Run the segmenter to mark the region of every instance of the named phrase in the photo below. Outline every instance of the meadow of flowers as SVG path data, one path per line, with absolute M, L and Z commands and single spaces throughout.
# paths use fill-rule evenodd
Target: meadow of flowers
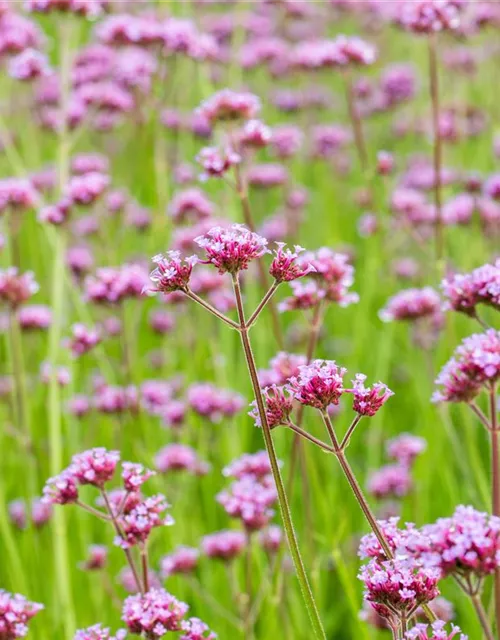
M 500 638 L 500 123 L 498 110 L 500 2 L 476 0 L 0 0 L 0 451 L 0 640 L 22 638 L 68 640 L 178 639 L 494 640 Z

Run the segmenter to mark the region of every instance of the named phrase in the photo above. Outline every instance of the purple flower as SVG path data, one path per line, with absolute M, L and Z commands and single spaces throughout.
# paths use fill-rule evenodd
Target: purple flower
M 461 11 L 466 4 L 465 0 L 406 0 L 398 6 L 395 18 L 395 23 L 405 30 L 418 34 L 429 34 L 448 30 L 452 31 L 460 28 L 460 15 Z
M 81 16 L 89 18 L 94 18 L 101 14 L 106 0 L 27 0 L 26 5 L 27 10 L 34 13 L 50 13 L 55 11 L 60 12 L 69 12 Z
M 194 264 L 198 261 L 195 256 L 181 259 L 179 251 L 169 251 L 166 255 L 162 254 L 152 257 L 157 266 L 150 274 L 150 279 L 154 286 L 144 289 L 145 293 L 152 294 L 160 292 L 163 293 L 170 293 L 174 291 L 187 291 L 189 287 L 189 282 Z
M 11 267 L 3 271 L 0 269 L 0 302 L 4 302 L 13 308 L 16 308 L 25 302 L 40 289 L 35 280 L 32 272 L 26 272 L 21 275 L 15 267 Z
M 86 206 L 93 204 L 104 192 L 110 183 L 109 176 L 101 173 L 91 172 L 78 176 L 72 177 L 65 191 L 65 193 L 69 200 L 75 204 Z
M 234 482 L 228 490 L 223 491 L 217 495 L 217 500 L 231 517 L 240 519 L 247 530 L 256 531 L 266 526 L 275 513 L 271 508 L 277 501 L 276 489 L 270 476 L 264 477 L 262 482 L 251 476 L 244 476 L 243 478 Z
M 188 606 L 180 601 L 163 589 L 152 589 L 143 595 L 139 594 L 130 596 L 125 600 L 122 611 L 122 619 L 133 634 L 144 635 L 152 640 L 163 637 L 169 631 L 181 631 L 181 622 L 188 610 Z
M 291 286 L 293 295 L 290 297 L 285 299 L 278 304 L 278 310 L 281 312 L 297 310 L 304 310 L 311 309 L 317 306 L 319 302 L 325 298 L 325 291 L 315 282 L 292 281 L 290 286 Z
M 129 511 L 120 517 L 120 525 L 123 532 L 123 537 L 117 536 L 114 543 L 124 549 L 146 543 L 152 530 L 157 527 L 173 525 L 174 522 L 171 516 L 163 514 L 170 506 L 162 494 L 154 496 L 148 497 L 141 501 Z
M 363 374 L 356 374 L 352 389 L 346 390 L 353 395 L 353 408 L 360 416 L 374 416 L 377 412 L 394 393 L 383 383 L 376 383 L 371 387 L 367 388 L 363 385 L 367 377 Z
M 260 101 L 257 96 L 250 93 L 241 93 L 233 91 L 229 89 L 224 89 L 215 94 L 203 102 L 196 112 L 213 124 L 217 122 L 232 121 L 243 119 L 248 120 L 254 118 L 259 114 L 261 107 Z
M 280 526 L 275 525 L 271 525 L 259 532 L 259 541 L 263 548 L 267 553 L 272 554 L 276 553 L 280 548 L 282 544 L 283 540 L 283 531 Z
M 183 632 L 179 639 L 180 640 L 216 640 L 217 637 L 215 633 L 211 632 L 208 626 L 198 618 L 191 618 L 181 623 L 182 631 Z
M 95 544 L 88 547 L 88 553 L 87 557 L 84 562 L 80 563 L 80 569 L 87 571 L 94 571 L 103 569 L 107 565 L 108 557 L 108 548 L 104 545 L 99 545 Z
M 98 447 L 81 453 L 74 456 L 68 470 L 79 484 L 84 485 L 88 484 L 99 488 L 103 488 L 105 484 L 113 478 L 117 465 L 120 459 L 120 454 L 116 451 L 109 451 L 104 448 Z
M 269 457 L 266 451 L 262 450 L 253 454 L 244 454 L 240 457 L 236 459 L 223 469 L 223 476 L 239 479 L 249 476 L 258 479 L 262 479 L 272 473 Z
M 147 469 L 141 464 L 128 462 L 122 462 L 122 480 L 125 491 L 130 492 L 137 492 L 144 483 L 156 474 L 154 471 Z
M 45 607 L 41 604 L 28 601 L 25 597 L 19 594 L 12 594 L 4 590 L 0 590 L 0 637 L 6 640 L 13 640 L 27 636 L 28 631 L 28 622 Z
M 289 249 L 284 249 L 286 243 L 277 242 L 278 249 L 274 251 L 274 257 L 269 270 L 270 275 L 278 282 L 289 282 L 295 280 L 315 271 L 315 267 L 309 263 L 305 263 L 299 260 L 299 255 L 304 249 L 296 244 L 293 252 Z
M 52 312 L 49 306 L 41 305 L 27 305 L 22 307 L 18 311 L 18 320 L 21 327 L 24 331 L 43 330 L 47 329 L 52 324 Z
M 440 388 L 433 394 L 433 402 L 468 402 L 475 398 L 483 388 L 496 383 L 500 376 L 500 332 L 491 329 L 481 334 L 474 334 L 464 339 L 460 346 L 456 349 L 455 354 L 443 368 L 436 379 L 435 384 Z
M 246 536 L 243 531 L 235 530 L 224 530 L 205 536 L 201 541 L 201 547 L 203 552 L 207 557 L 220 559 L 225 561 L 229 561 L 240 555 L 246 546 Z
M 398 436 L 386 442 L 386 451 L 388 456 L 403 465 L 410 466 L 414 461 L 416 457 L 425 451 L 427 447 L 427 443 L 425 439 L 408 433 L 403 433 Z
M 408 289 L 401 291 L 388 300 L 387 304 L 379 313 L 380 318 L 385 322 L 395 321 L 393 320 L 414 321 L 425 317 L 434 316 L 440 312 L 441 308 L 441 301 L 437 292 L 430 287 L 425 287 L 421 289 Z
M 270 128 L 259 120 L 248 120 L 238 133 L 238 143 L 244 147 L 262 148 L 268 145 L 271 141 L 272 133 Z
M 48 61 L 45 55 L 34 49 L 29 48 L 10 60 L 8 70 L 10 76 L 18 80 L 25 81 L 31 81 L 42 76 L 48 75 L 50 72 Z
M 496 260 L 495 264 L 486 264 L 478 268 L 467 274 L 455 274 L 444 279 L 441 285 L 448 308 L 470 315 L 474 315 L 476 306 L 481 303 L 491 306 L 495 309 L 500 309 L 500 260 Z
M 295 398 L 302 404 L 314 407 L 323 411 L 331 404 L 338 404 L 341 396 L 346 390 L 343 385 L 343 377 L 346 372 L 346 369 L 337 365 L 334 361 L 327 361 L 316 359 L 309 365 L 300 366 L 298 376 L 290 377 L 288 387 Z
M 78 357 L 83 355 L 91 350 L 101 342 L 101 337 L 99 332 L 92 329 L 88 329 L 85 325 L 78 323 L 72 326 L 72 337 L 67 340 L 66 343 L 67 348 L 71 351 L 73 357 Z
M 111 635 L 110 629 L 102 626 L 100 623 L 84 629 L 78 630 L 72 640 L 124 640 L 126 637 L 126 631 L 122 630 L 117 631 L 115 635 Z
M 75 478 L 67 469 L 60 474 L 47 480 L 46 484 L 43 490 L 43 496 L 42 501 L 47 504 L 56 504 L 63 505 L 75 503 L 78 499 L 78 490 Z
M 203 236 L 198 237 L 194 240 L 206 253 L 205 263 L 215 265 L 221 274 L 227 272 L 233 274 L 248 268 L 250 262 L 268 252 L 266 239 L 250 231 L 244 225 L 236 224 L 229 229 L 224 229 L 220 227 L 214 227 Z
M 11 208 L 16 212 L 31 209 L 36 205 L 39 197 L 30 180 L 19 178 L 6 178 L 0 181 L 0 214 Z
M 288 170 L 282 165 L 274 163 L 264 163 L 250 167 L 247 172 L 247 178 L 248 184 L 255 188 L 272 188 L 284 185 L 288 180 Z
M 376 471 L 370 474 L 367 484 L 367 491 L 377 499 L 396 498 L 401 498 L 409 494 L 413 487 L 413 482 L 407 465 L 397 464 L 385 465 Z
M 162 557 L 160 561 L 160 572 L 163 579 L 166 579 L 172 575 L 192 573 L 197 568 L 200 553 L 198 549 L 180 545 L 169 554 Z
M 455 637 L 455 640 L 468 640 L 468 636 L 462 633 L 459 627 L 452 624 L 449 631 L 445 629 L 446 625 L 446 622 L 442 620 L 437 620 L 429 626 L 425 624 L 417 624 L 414 628 L 407 632 L 406 632 L 404 640 L 451 640 Z M 458 634 L 460 634 L 458 639 Z
M 209 469 L 207 463 L 201 461 L 193 448 L 179 443 L 173 443 L 166 446 L 159 451 L 155 457 L 155 467 L 161 473 L 183 471 L 187 471 L 192 474 L 197 475 L 203 475 L 207 473 Z
M 179 192 L 173 197 L 168 207 L 168 211 L 175 223 L 194 222 L 211 217 L 214 212 L 214 206 L 203 191 L 198 188 L 190 188 Z
M 229 147 L 222 149 L 215 147 L 203 147 L 196 158 L 197 162 L 202 166 L 204 172 L 201 176 L 202 180 L 211 177 L 221 177 L 234 166 L 241 162 L 241 156 Z
M 290 415 L 293 408 L 293 397 L 291 396 L 287 387 L 280 387 L 273 385 L 263 389 L 262 394 L 268 425 L 271 429 L 281 425 L 287 425 L 290 419 Z M 257 403 L 258 402 L 254 401 L 250 404 L 253 408 L 249 414 L 254 420 L 257 427 L 262 427 L 261 419 Z

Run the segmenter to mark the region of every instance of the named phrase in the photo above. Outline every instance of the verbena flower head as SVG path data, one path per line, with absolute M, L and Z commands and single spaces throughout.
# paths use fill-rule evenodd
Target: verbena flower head
M 168 212 L 172 218 L 177 223 L 182 223 L 188 221 L 196 221 L 209 218 L 214 214 L 214 206 L 203 191 L 197 188 L 189 188 L 177 193 L 172 199 L 168 208 Z
M 259 532 L 259 541 L 262 546 L 267 553 L 276 553 L 280 548 L 283 542 L 283 531 L 281 527 L 277 525 L 271 525 Z
M 105 0 L 27 0 L 26 5 L 27 10 L 34 13 L 68 12 L 80 16 L 90 18 L 94 18 L 98 16 L 102 13 L 105 4 Z
M 414 321 L 421 318 L 433 316 L 439 313 L 441 308 L 441 301 L 437 292 L 430 287 L 425 287 L 421 289 L 414 288 L 401 291 L 389 299 L 385 307 L 379 313 L 380 318 L 385 322 L 395 321 L 393 320 Z
M 246 535 L 243 531 L 235 530 L 223 530 L 203 537 L 201 541 L 201 547 L 203 552 L 207 557 L 220 559 L 225 561 L 229 561 L 240 555 L 246 546 Z
M 170 293 L 174 291 L 187 291 L 188 289 L 193 267 L 197 260 L 195 256 L 182 259 L 179 251 L 170 251 L 165 254 L 159 254 L 152 259 L 157 265 L 150 275 L 150 279 L 154 286 L 145 288 L 145 293 L 152 295 L 159 292 L 164 293 Z
M 30 180 L 22 178 L 7 178 L 0 181 L 0 214 L 10 208 L 17 212 L 24 211 L 32 208 L 37 204 L 38 198 L 38 194 Z
M 174 597 L 165 590 L 161 589 L 152 589 L 143 595 L 139 594 L 130 596 L 125 600 L 122 611 L 122 619 L 133 634 L 144 635 L 152 640 L 163 637 L 168 631 L 181 631 L 181 623 L 188 610 L 188 606 Z
M 238 143 L 244 147 L 257 148 L 265 147 L 271 142 L 272 132 L 269 127 L 259 120 L 254 119 L 246 122 L 242 128 L 238 133 Z
M 399 528 L 399 517 L 392 517 L 387 520 L 378 520 L 378 524 L 393 552 L 397 555 L 406 556 L 411 555 L 415 555 L 419 549 L 428 549 L 429 540 L 413 523 L 406 523 L 405 528 Z M 386 555 L 374 533 L 369 533 L 362 537 L 359 545 L 358 554 L 361 559 L 372 558 L 382 561 L 386 559 Z
M 374 383 L 372 387 L 365 387 L 366 375 L 357 373 L 353 382 L 353 387 L 347 391 L 353 395 L 353 410 L 362 416 L 374 416 L 385 403 L 394 393 L 383 383 Z
M 274 483 L 270 482 L 265 484 L 250 476 L 246 476 L 232 484 L 229 490 L 223 491 L 217 495 L 217 500 L 231 517 L 240 519 L 246 529 L 254 531 L 266 526 L 274 514 L 274 511 L 270 508 L 276 503 L 277 497 L 276 489 Z
M 115 544 L 125 549 L 138 545 L 144 544 L 148 539 L 153 529 L 159 527 L 172 525 L 174 522 L 171 516 L 164 513 L 170 506 L 163 495 L 159 494 L 158 495 L 145 498 L 127 513 L 120 518 L 120 523 L 124 536 L 123 538 L 118 536 L 115 539 Z
M 31 298 L 39 289 L 39 287 L 34 278 L 34 274 L 30 271 L 23 273 L 19 273 L 18 269 L 14 267 L 10 267 L 5 270 L 0 270 L 0 301 L 8 305 L 13 308 L 16 308 Z
M 367 491 L 377 499 L 396 498 L 401 498 L 407 495 L 413 487 L 413 481 L 407 466 L 400 464 L 391 464 L 382 467 L 376 471 L 370 474 L 367 484 Z
M 422 559 L 429 565 L 438 568 L 445 575 L 455 574 L 466 577 L 470 576 L 480 580 L 487 575 L 491 575 L 500 565 L 500 518 L 476 510 L 472 507 L 459 505 L 451 518 L 439 518 L 434 524 L 428 525 L 422 528 L 422 532 L 428 541 L 428 546 L 422 549 Z
M 346 306 L 358 301 L 358 295 L 348 291 L 354 281 L 354 268 L 350 263 L 349 257 L 345 254 L 334 251 L 327 247 L 323 247 L 314 252 L 307 252 L 302 257 L 303 264 L 311 264 L 314 269 L 310 275 L 319 285 L 325 292 L 325 298 L 329 301 L 337 303 L 341 306 Z
M 483 333 L 474 334 L 464 339 L 456 350 L 454 355 L 442 369 L 435 381 L 438 389 L 433 395 L 433 402 L 468 402 L 472 400 L 486 387 L 495 384 L 500 377 L 500 332 L 491 329 Z
M 42 501 L 48 504 L 61 504 L 59 505 L 72 504 L 78 500 L 78 490 L 76 481 L 72 474 L 65 470 L 62 473 L 47 480 L 46 484 L 43 490 L 43 496 Z
M 81 453 L 74 456 L 68 470 L 79 484 L 84 485 L 88 484 L 99 488 L 103 488 L 105 484 L 113 478 L 117 465 L 120 459 L 120 455 L 118 451 L 109 451 L 104 448 L 98 447 Z
M 203 147 L 196 158 L 197 162 L 201 165 L 204 171 L 201 175 L 201 179 L 206 179 L 209 177 L 221 177 L 233 167 L 241 162 L 241 156 L 235 151 L 229 147 L 222 148 L 212 147 Z
M 273 428 L 281 425 L 285 425 L 289 423 L 290 417 L 293 407 L 293 398 L 290 394 L 289 390 L 285 387 L 280 387 L 273 385 L 262 390 L 262 393 L 267 421 L 269 428 Z M 249 414 L 254 420 L 257 427 L 262 427 L 261 417 L 258 408 L 257 401 L 252 401 L 251 406 L 253 407 Z
M 188 574 L 193 572 L 197 568 L 200 553 L 198 549 L 181 545 L 176 548 L 169 554 L 162 557 L 160 561 L 160 573 L 162 578 L 165 579 L 173 575 L 180 574 Z
M 182 631 L 183 632 L 179 639 L 180 640 L 216 640 L 217 636 L 214 632 L 210 631 L 208 626 L 198 618 L 191 618 L 181 623 Z
M 500 310 L 500 260 L 496 260 L 495 264 L 486 264 L 478 268 L 467 274 L 456 274 L 444 279 L 441 285 L 446 302 L 447 308 L 470 315 L 474 315 L 478 304 L 485 304 L 495 309 Z
M 449 631 L 446 628 L 446 622 L 442 620 L 437 620 L 429 626 L 425 624 L 418 624 L 412 629 L 405 633 L 404 640 L 452 640 L 453 638 L 456 640 L 468 640 L 468 636 L 462 633 L 459 627 L 451 623 Z
M 305 250 L 296 244 L 293 251 L 290 249 L 285 249 L 285 243 L 277 242 L 278 249 L 274 251 L 274 257 L 269 270 L 270 275 L 279 283 L 292 281 L 302 277 L 315 270 L 314 266 L 309 263 L 302 263 L 299 259 L 299 254 Z
M 233 91 L 229 89 L 223 89 L 204 101 L 197 110 L 197 113 L 213 124 L 217 122 L 235 121 L 243 119 L 248 120 L 256 117 L 260 113 L 261 105 L 259 98 L 253 94 Z
M 408 618 L 415 612 L 418 607 L 431 601 L 439 594 L 437 584 L 440 576 L 439 571 L 432 568 L 424 568 L 412 558 L 399 558 L 383 562 L 373 560 L 361 569 L 359 576 L 365 587 L 365 598 L 380 615 L 390 621 L 391 626 L 397 626 L 397 618 L 403 615 Z
M 20 326 L 24 331 L 41 330 L 47 329 L 52 324 L 52 312 L 49 306 L 41 305 L 27 305 L 20 308 L 18 312 L 18 318 Z
M 292 289 L 292 296 L 281 301 L 278 305 L 278 310 L 281 312 L 299 310 L 306 310 L 315 308 L 321 300 L 325 299 L 326 294 L 324 289 L 316 282 L 292 281 L 290 285 Z
M 119 630 L 113 636 L 110 629 L 99 624 L 97 624 L 85 629 L 78 630 L 72 640 L 124 640 L 127 634 L 125 630 Z
M 269 361 L 270 369 L 259 370 L 259 378 L 261 387 L 265 388 L 274 384 L 279 385 L 284 385 L 289 378 L 299 373 L 299 366 L 307 364 L 307 359 L 305 355 L 301 354 L 294 354 L 282 351 Z
M 288 387 L 295 398 L 302 404 L 314 407 L 321 410 L 325 410 L 331 404 L 338 404 L 341 396 L 345 391 L 343 384 L 343 377 L 346 373 L 346 369 L 337 365 L 334 361 L 327 361 L 316 359 L 309 365 L 299 366 L 299 374 L 289 379 Z
M 22 81 L 31 81 L 42 76 L 47 76 L 50 72 L 50 68 L 46 56 L 42 53 L 34 49 L 28 48 L 10 60 L 8 70 L 10 77 Z
M 135 492 L 139 490 L 141 486 L 151 478 L 156 475 L 156 472 L 145 468 L 142 464 L 127 462 L 122 462 L 122 475 L 121 473 L 124 489 L 128 492 Z
M 72 177 L 65 190 L 65 194 L 70 201 L 75 204 L 84 206 L 88 206 L 94 203 L 104 192 L 110 183 L 110 178 L 105 174 L 95 172 L 85 173 L 85 174 Z
M 395 20 L 396 24 L 405 30 L 418 34 L 429 34 L 448 30 L 452 31 L 460 28 L 460 17 L 461 11 L 467 3 L 465 0 L 406 0 L 398 5 Z
M 104 545 L 99 545 L 95 544 L 88 547 L 88 554 L 84 562 L 79 565 L 82 570 L 87 571 L 97 571 L 103 569 L 107 565 L 108 557 L 108 548 Z
M 227 229 L 216 227 L 212 228 L 206 234 L 195 239 L 196 244 L 204 250 L 206 255 L 206 260 L 201 262 L 214 265 L 221 274 L 226 273 L 235 274 L 242 270 L 247 269 L 251 261 L 260 257 L 268 252 L 266 239 L 251 231 L 241 224 L 236 224 Z
M 225 467 L 222 472 L 224 476 L 239 479 L 249 476 L 258 479 L 262 479 L 270 475 L 272 471 L 269 458 L 267 451 L 263 450 L 252 454 L 245 453 Z
M 91 329 L 80 323 L 78 323 L 72 326 L 72 336 L 67 340 L 66 345 L 74 357 L 78 357 L 83 355 L 91 350 L 102 341 L 99 331 Z
M 31 619 L 45 607 L 41 604 L 28 601 L 25 597 L 19 594 L 12 594 L 4 590 L 0 590 L 0 638 L 7 640 L 13 640 L 27 636 L 28 631 L 28 625 Z
M 178 443 L 172 443 L 162 448 L 155 457 L 155 467 L 161 473 L 185 471 L 195 475 L 203 475 L 207 473 L 210 468 L 208 464 L 200 460 L 195 450 L 191 447 Z
M 190 386 L 187 392 L 187 400 L 191 408 L 199 415 L 206 418 L 212 422 L 218 423 L 225 417 L 232 417 L 242 410 L 246 403 L 243 397 L 239 394 L 233 391 L 225 389 L 221 389 L 210 383 L 195 383 Z
M 386 446 L 386 452 L 389 457 L 398 461 L 398 463 L 409 466 L 413 463 L 416 457 L 425 451 L 427 447 L 427 443 L 424 438 L 407 433 L 403 433 L 398 436 L 387 441 Z

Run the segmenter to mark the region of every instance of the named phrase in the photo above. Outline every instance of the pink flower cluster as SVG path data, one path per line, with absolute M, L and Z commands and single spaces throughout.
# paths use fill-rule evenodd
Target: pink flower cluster
M 246 453 L 234 460 L 223 469 L 223 476 L 239 479 L 249 476 L 258 479 L 262 479 L 271 474 L 271 467 L 269 458 L 267 451 L 263 450 L 252 454 Z
M 247 542 L 246 535 L 243 531 L 235 530 L 222 530 L 206 536 L 201 541 L 201 547 L 204 554 L 210 558 L 216 558 L 228 562 L 241 554 L 245 547 Z
M 166 255 L 160 254 L 154 257 L 153 260 L 157 265 L 150 275 L 150 279 L 154 286 L 144 288 L 144 292 L 153 295 L 158 292 L 165 293 L 170 293 L 176 291 L 187 291 L 189 287 L 189 281 L 191 276 L 193 265 L 197 263 L 197 258 L 194 256 L 182 260 L 178 251 L 169 251 Z
M 418 607 L 431 601 L 439 594 L 437 585 L 440 574 L 435 569 L 423 567 L 412 558 L 400 558 L 389 561 L 381 562 L 373 560 L 361 569 L 359 576 L 365 587 L 365 598 L 380 616 L 388 619 L 389 625 L 398 629 L 399 617 L 404 616 L 408 619 L 414 614 Z
M 424 438 L 407 433 L 403 433 L 398 436 L 387 441 L 386 446 L 387 455 L 401 464 L 406 465 L 412 465 L 416 457 L 425 451 L 427 447 L 427 443 Z
M 274 428 L 281 425 L 286 425 L 290 422 L 290 417 L 293 407 L 293 399 L 287 387 L 279 387 L 274 384 L 269 387 L 265 387 L 262 391 L 267 421 L 269 428 Z M 262 427 L 262 422 L 258 407 L 257 401 L 252 401 L 251 406 L 253 407 L 249 414 L 254 420 L 257 427 Z
M 409 289 L 401 291 L 389 299 L 385 307 L 379 313 L 380 318 L 385 322 L 398 320 L 407 321 L 413 321 L 438 315 L 441 310 L 441 301 L 437 292 L 430 287 L 425 287 L 421 289 Z
M 115 544 L 123 549 L 127 549 L 134 546 L 145 544 L 149 537 L 153 529 L 163 526 L 169 526 L 174 524 L 172 517 L 164 513 L 170 506 L 163 495 L 159 495 L 147 497 L 141 501 L 129 511 L 125 512 L 119 519 L 123 535 L 115 537 Z
M 203 172 L 200 177 L 204 180 L 210 177 L 223 177 L 233 166 L 238 165 L 241 161 L 241 157 L 238 153 L 228 146 L 223 148 L 213 147 L 203 147 L 196 158 L 197 162 L 202 166 Z
M 406 0 L 397 7 L 397 14 L 395 17 L 395 22 L 406 31 L 424 35 L 447 30 L 457 30 L 460 26 L 460 13 L 467 3 L 466 0 Z
M 325 411 L 330 404 L 338 404 L 341 396 L 345 391 L 343 377 L 347 371 L 344 367 L 340 367 L 333 361 L 327 361 L 316 359 L 309 365 L 304 365 L 299 367 L 299 374 L 289 379 L 288 386 L 295 399 L 301 403 Z
M 52 324 L 52 312 L 50 308 L 44 305 L 27 305 L 20 308 L 18 312 L 18 319 L 20 326 L 24 331 L 41 330 L 47 329 Z
M 413 489 L 413 482 L 409 468 L 403 464 L 392 464 L 383 466 L 370 474 L 367 484 L 367 488 L 368 492 L 378 499 L 394 497 L 395 498 L 401 498 L 407 495 Z
M 470 402 L 485 388 L 495 384 L 500 377 L 500 331 L 491 329 L 483 333 L 472 335 L 464 339 L 460 346 L 455 350 L 455 354 L 443 368 L 434 382 L 439 388 L 433 395 L 433 402 Z
M 16 308 L 31 298 L 39 289 L 39 287 L 35 280 L 32 272 L 19 273 L 18 269 L 14 267 L 10 267 L 5 270 L 0 270 L 0 301 L 8 305 L 13 308 Z
M 13 640 L 27 636 L 28 631 L 28 622 L 45 607 L 41 604 L 28 601 L 25 597 L 19 594 L 12 594 L 4 590 L 0 590 L 0 638 L 5 638 L 5 640 Z
M 4 212 L 8 209 L 18 212 L 33 208 L 38 203 L 38 194 L 31 181 L 27 179 L 19 178 L 6 178 L 0 181 L 0 213 Z
M 277 283 L 293 281 L 315 271 L 314 266 L 309 263 L 303 264 L 298 256 L 304 249 L 296 244 L 293 251 L 285 248 L 285 243 L 277 242 L 278 248 L 274 253 L 274 257 L 269 270 L 270 275 L 275 279 Z
M 135 264 L 126 264 L 118 268 L 106 267 L 99 268 L 93 276 L 89 275 L 85 280 L 85 299 L 91 302 L 103 304 L 117 304 L 128 298 L 138 298 L 149 285 L 149 278 L 147 272 L 142 266 Z
M 223 491 L 217 495 L 218 502 L 223 506 L 229 516 L 240 519 L 245 528 L 250 531 L 259 530 L 268 524 L 275 512 L 270 508 L 277 502 L 277 494 L 271 475 L 258 479 L 247 475 L 233 483 L 228 490 Z
M 250 231 L 244 225 L 236 224 L 228 229 L 214 227 L 206 234 L 195 239 L 196 244 L 204 250 L 206 254 L 205 264 L 211 264 L 216 267 L 221 274 L 226 273 L 235 274 L 248 268 L 250 262 L 268 252 L 266 239 Z
M 168 212 L 176 224 L 188 222 L 194 222 L 211 217 L 214 212 L 214 205 L 208 198 L 203 191 L 197 188 L 189 188 L 175 194 L 169 204 Z
M 186 471 L 194 475 L 204 475 L 209 471 L 210 467 L 206 462 L 200 460 L 195 450 L 189 446 L 178 443 L 172 443 L 162 448 L 155 456 L 155 467 L 160 473 L 164 473 L 182 471 Z
M 72 640 L 124 640 L 126 637 L 126 631 L 122 630 L 117 631 L 116 634 L 112 635 L 110 629 L 102 626 L 100 623 L 84 629 L 78 630 Z
M 467 636 L 461 632 L 460 628 L 452 624 L 449 633 L 446 629 L 446 622 L 441 620 L 437 620 L 429 626 L 425 624 L 418 624 L 406 633 L 404 640 L 451 640 L 455 637 L 455 640 L 468 640 L 468 636 Z
M 212 124 L 218 122 L 233 121 L 243 119 L 249 120 L 256 117 L 260 111 L 261 107 L 260 101 L 258 97 L 250 93 L 241 93 L 233 91 L 229 89 L 223 89 L 206 100 L 202 104 L 196 112 Z
M 181 545 L 169 554 L 162 557 L 160 561 L 160 572 L 163 579 L 166 579 L 172 575 L 181 574 L 188 574 L 193 572 L 197 568 L 200 553 L 198 549 Z
M 265 387 L 275 385 L 284 385 L 290 377 L 298 375 L 300 366 L 307 364 L 307 359 L 305 355 L 301 354 L 293 354 L 281 351 L 269 361 L 270 369 L 259 370 L 259 378 L 261 387 Z
M 195 383 L 190 386 L 187 392 L 187 400 L 189 405 L 195 413 L 207 419 L 211 422 L 216 423 L 220 422 L 224 418 L 229 418 L 234 416 L 241 411 L 245 404 L 245 400 L 241 395 L 229 390 L 221 389 L 210 383 Z
M 52 514 L 52 508 L 50 504 L 46 504 L 40 499 L 36 498 L 31 501 L 31 505 L 27 505 L 24 499 L 14 500 L 8 504 L 8 514 L 13 524 L 20 529 L 25 529 L 28 525 L 28 518 L 35 528 L 40 528 L 50 521 Z
M 72 336 L 66 342 L 67 347 L 74 357 L 80 357 L 91 350 L 101 342 L 101 335 L 97 330 L 89 329 L 84 325 L 79 323 L 72 326 Z
M 456 274 L 444 279 L 441 286 L 448 308 L 470 315 L 475 315 L 477 304 L 485 304 L 495 309 L 500 310 L 500 260 L 496 260 L 495 264 L 486 264 L 478 268 L 467 274 Z
M 188 606 L 164 590 L 165 589 L 152 589 L 145 594 L 138 594 L 130 596 L 124 602 L 122 613 L 122 619 L 132 634 L 143 635 L 152 640 L 163 637 L 168 631 L 181 631 L 181 623 L 188 610 Z
M 348 391 L 353 394 L 353 410 L 362 416 L 366 416 L 373 417 L 378 411 L 394 393 L 383 383 L 374 383 L 372 387 L 365 388 L 364 383 L 367 377 L 363 374 L 356 374 L 353 384 L 353 388 Z

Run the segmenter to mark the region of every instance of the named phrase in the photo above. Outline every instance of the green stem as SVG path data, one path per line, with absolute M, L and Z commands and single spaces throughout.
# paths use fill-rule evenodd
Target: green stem
M 245 357 L 262 426 L 262 431 L 266 448 L 270 461 L 273 476 L 276 486 L 279 504 L 286 536 L 296 573 L 301 589 L 302 595 L 308 611 L 314 632 L 316 637 L 326 640 L 326 636 L 321 621 L 314 597 L 307 576 L 300 552 L 294 528 L 291 514 L 276 454 L 259 383 L 256 365 L 252 350 L 248 332 L 246 327 L 238 275 L 236 273 L 233 277 L 233 284 L 235 293 L 240 324 L 240 334 Z

